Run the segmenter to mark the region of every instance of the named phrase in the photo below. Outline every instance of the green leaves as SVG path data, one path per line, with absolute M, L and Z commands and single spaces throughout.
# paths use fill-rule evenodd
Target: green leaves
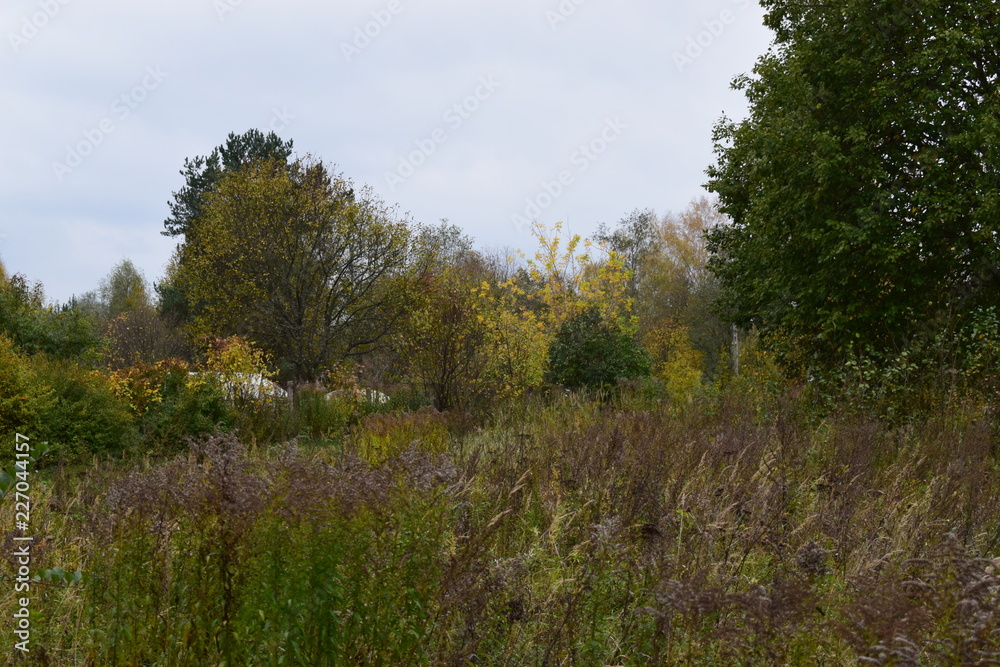
M 599 388 L 613 385 L 619 377 L 632 379 L 649 375 L 651 360 L 629 331 L 624 330 L 612 322 L 603 321 L 598 307 L 590 307 L 563 324 L 558 331 L 549 352 L 549 380 L 572 387 L 584 387 Z
M 52 583 L 60 583 L 71 584 L 83 582 L 88 583 L 90 579 L 86 573 L 80 571 L 68 572 L 60 567 L 56 567 L 44 570 L 41 574 L 32 577 L 35 582 L 45 581 Z
M 758 61 L 752 77 L 740 77 L 733 86 L 744 90 L 751 105 L 750 118 L 736 125 L 722 118 L 715 131 L 717 161 L 709 170 L 709 189 L 719 194 L 721 207 L 735 223 L 710 233 L 711 266 L 723 281 L 730 317 L 742 325 L 757 325 L 767 336 L 786 335 L 816 360 L 836 362 L 839 350 L 860 337 L 877 349 L 900 347 L 944 305 L 961 314 L 999 300 L 1000 218 L 996 194 L 1000 187 L 997 76 L 1000 66 L 1000 9 L 984 0 L 960 4 L 938 0 L 907 2 L 845 0 L 831 5 L 768 0 L 766 23 L 776 31 L 776 48 Z

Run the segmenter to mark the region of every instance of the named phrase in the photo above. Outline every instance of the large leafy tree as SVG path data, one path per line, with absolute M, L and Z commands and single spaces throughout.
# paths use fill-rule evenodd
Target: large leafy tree
M 356 194 L 350 182 L 331 172 L 321 163 L 308 158 L 288 164 L 273 160 L 259 162 L 223 176 L 208 195 L 199 220 L 199 230 L 179 249 L 174 278 L 192 302 L 195 333 L 211 336 L 241 335 L 270 353 L 297 379 L 310 380 L 345 356 L 367 352 L 389 332 L 399 318 L 407 292 L 411 239 L 409 226 L 365 188 Z
M 126 313 L 150 307 L 151 303 L 148 285 L 142 272 L 129 259 L 124 259 L 112 269 L 110 273 L 101 283 L 98 290 L 107 318 L 113 319 Z
M 618 222 L 617 226 L 613 229 L 602 223 L 593 237 L 608 250 L 614 252 L 621 258 L 628 273 L 627 284 L 628 296 L 636 302 L 643 290 L 650 261 L 662 250 L 660 222 L 652 209 L 641 210 L 637 209 Z
M 1000 6 L 993 0 L 761 0 L 776 41 L 757 63 L 752 76 L 738 77 L 733 86 L 746 92 L 750 116 L 738 124 L 723 118 L 715 130 L 717 161 L 709 170 L 709 188 L 719 195 L 722 211 L 732 219 L 732 225 L 718 227 L 710 234 L 711 266 L 723 282 L 733 320 L 793 342 L 813 359 L 836 361 L 857 341 L 886 352 L 903 347 L 922 330 L 1000 300 L 1000 92 Z
M 234 174 L 243 168 L 261 161 L 271 161 L 288 166 L 291 157 L 293 144 L 292 140 L 284 141 L 273 132 L 264 133 L 254 128 L 240 135 L 230 132 L 225 143 L 217 147 L 208 155 L 185 159 L 184 169 L 180 172 L 185 181 L 181 189 L 173 193 L 173 198 L 168 204 L 172 215 L 164 221 L 164 236 L 182 237 L 182 243 L 189 242 L 196 236 L 209 196 L 213 189 L 225 176 Z M 174 279 L 175 271 L 171 270 L 167 279 L 155 286 L 159 299 L 160 316 L 173 325 L 189 322 L 193 314 L 188 295 Z
M 447 410 L 460 406 L 467 407 L 477 397 L 487 376 L 488 360 L 488 324 L 485 318 L 486 305 L 476 292 L 475 266 L 443 266 L 427 273 L 420 281 L 421 288 L 407 319 L 398 346 L 409 374 L 433 398 L 436 409 Z

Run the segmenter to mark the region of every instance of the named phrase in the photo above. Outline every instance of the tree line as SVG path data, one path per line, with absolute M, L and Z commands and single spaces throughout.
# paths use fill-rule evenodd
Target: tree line
M 590 240 L 565 234 L 562 225 L 533 227 L 534 250 L 479 249 L 460 227 L 445 220 L 435 225 L 418 224 L 316 157 L 295 155 L 292 142 L 253 129 L 241 135 L 234 134 L 209 154 L 184 161 L 184 186 L 173 194 L 162 233 L 179 240 L 163 278 L 152 287 L 130 261 L 124 260 L 93 290 L 62 304 L 46 305 L 41 287 L 22 276 L 4 276 L 0 289 L 4 306 L 0 329 L 22 354 L 46 354 L 107 372 L 121 373 L 175 359 L 194 364 L 222 341 L 236 339 L 260 353 L 271 376 L 283 382 L 322 383 L 346 373 L 365 374 L 365 382 L 386 389 L 406 387 L 439 409 L 481 410 L 546 384 L 607 389 L 623 379 L 646 379 L 678 397 L 688 395 L 724 366 L 725 328 L 709 308 L 718 288 L 706 269 L 705 231 L 725 221 L 708 199 L 695 200 L 684 213 L 659 216 L 651 210 L 637 210 L 614 225 L 602 225 Z
M 209 154 L 184 160 L 182 187 L 173 194 L 163 232 L 179 241 L 164 278 L 151 288 L 129 261 L 116 267 L 98 289 L 60 305 L 46 305 L 41 286 L 18 274 L 0 279 L 0 331 L 17 354 L 44 356 L 114 373 L 175 358 L 193 364 L 230 339 L 255 351 L 279 380 L 311 384 L 353 373 L 385 389 L 408 387 L 440 409 L 481 409 L 548 384 L 602 389 L 635 378 L 674 400 L 686 400 L 728 373 L 734 324 L 754 354 L 749 370 L 820 388 L 820 394 L 852 386 L 856 397 L 893 394 L 904 404 L 920 392 L 993 388 L 1000 341 L 1000 207 L 999 18 L 996 3 L 935 0 L 818 3 L 763 0 L 774 43 L 750 73 L 733 81 L 749 100 L 749 115 L 739 123 L 723 117 L 714 130 L 716 161 L 707 169 L 707 188 L 717 199 L 698 198 L 679 214 L 637 210 L 586 239 L 565 234 L 561 226 L 532 225 L 535 248 L 480 250 L 458 225 L 421 225 L 315 156 L 295 154 L 292 141 L 255 130 L 231 135 Z

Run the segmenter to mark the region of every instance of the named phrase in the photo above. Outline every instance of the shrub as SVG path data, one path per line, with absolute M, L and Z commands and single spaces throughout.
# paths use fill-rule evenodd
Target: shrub
M 35 356 L 33 360 L 36 382 L 51 391 L 49 403 L 38 416 L 39 437 L 57 446 L 71 458 L 84 457 L 91 454 L 110 454 L 122 452 L 135 442 L 136 430 L 126 405 L 115 395 L 112 382 L 104 373 L 84 369 L 72 361 L 50 360 L 43 356 Z
M 637 342 L 632 334 L 616 324 L 605 321 L 596 307 L 590 307 L 566 322 L 559 329 L 549 352 L 549 381 L 573 387 L 598 387 L 611 386 L 621 377 L 630 379 L 648 376 L 650 372 L 650 358 Z
M 49 358 L 42 354 L 29 357 L 16 354 L 11 340 L 0 336 L 0 425 L 3 441 L 0 451 L 6 456 L 13 453 L 13 433 L 18 430 L 37 442 L 47 442 L 58 448 L 65 461 L 79 459 L 91 454 L 110 454 L 124 451 L 135 442 L 135 426 L 127 405 L 116 395 L 114 383 L 102 373 L 85 369 L 74 362 Z
M 128 406 L 138 423 L 143 441 L 148 448 L 169 450 L 179 447 L 185 438 L 232 427 L 235 417 L 232 407 L 226 403 L 222 382 L 213 376 L 198 377 L 189 375 L 189 365 L 181 359 L 168 359 L 152 364 L 139 364 L 113 372 L 112 377 L 116 393 Z
M 31 376 L 28 360 L 16 352 L 13 341 L 5 336 L 0 335 L 0 435 L 3 439 L 3 444 L 0 450 L 5 457 L 13 453 L 13 435 L 18 429 L 24 428 L 33 423 L 32 411 L 34 398 L 31 394 Z
M 98 344 L 94 332 L 94 324 L 90 317 L 80 309 L 70 306 L 60 308 L 45 305 L 44 291 L 40 283 L 32 283 L 19 273 L 8 278 L 0 273 L 0 334 L 11 338 L 18 349 L 27 353 L 43 352 L 57 358 L 82 358 Z
M 646 346 L 652 358 L 652 374 L 663 383 L 669 396 L 675 400 L 685 399 L 693 395 L 703 381 L 703 355 L 692 346 L 688 331 L 685 327 L 664 325 L 651 330 L 645 335 Z

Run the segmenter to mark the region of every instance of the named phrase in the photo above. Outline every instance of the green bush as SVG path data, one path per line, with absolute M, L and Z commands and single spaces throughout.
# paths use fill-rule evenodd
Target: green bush
M 895 423 L 906 422 L 962 401 L 992 403 L 1000 386 L 1000 319 L 994 307 L 977 309 L 962 320 L 947 326 L 937 323 L 929 324 L 927 334 L 915 338 L 900 350 L 880 350 L 865 342 L 852 347 L 844 362 L 836 366 L 822 366 L 811 369 L 812 389 L 819 406 L 826 411 L 848 407 L 861 413 L 876 414 Z
M 39 392 L 36 406 L 39 410 L 36 414 L 37 438 L 56 446 L 64 457 L 72 459 L 85 457 L 92 454 L 115 454 L 128 448 L 135 442 L 136 430 L 132 417 L 126 406 L 115 394 L 109 378 L 100 372 L 87 370 L 72 361 L 54 360 L 37 354 L 32 360 L 35 386 Z
M 32 423 L 32 398 L 29 394 L 31 384 L 30 371 L 27 359 L 17 354 L 13 341 L 5 336 L 0 335 L 0 437 L 4 438 L 0 450 L 5 456 L 13 451 L 13 433 Z
M 630 378 L 647 377 L 650 373 L 651 362 L 648 355 L 629 332 L 617 325 L 603 320 L 598 309 L 591 307 L 560 326 L 549 352 L 548 379 L 552 382 L 573 387 L 607 387 L 615 384 L 619 377 Z
M 14 432 L 21 432 L 36 442 L 48 442 L 57 448 L 64 459 L 73 460 L 92 454 L 109 454 L 123 451 L 135 442 L 135 426 L 126 404 L 116 396 L 112 381 L 101 373 L 85 369 L 71 361 L 47 358 L 43 353 L 30 356 L 18 355 L 10 339 L 0 336 L 0 434 L 3 439 L 0 450 L 4 456 L 13 456 Z
M 60 308 L 45 305 L 45 296 L 40 283 L 31 283 L 18 273 L 7 279 L 0 270 L 0 334 L 9 337 L 18 349 L 27 353 L 43 352 L 53 357 L 79 359 L 94 349 L 98 342 L 94 332 L 94 322 L 86 313 L 70 304 Z
M 220 382 L 213 377 L 197 383 L 190 382 L 186 365 L 178 365 L 160 372 L 158 379 L 159 400 L 148 409 L 141 420 L 144 441 L 152 448 L 169 451 L 181 448 L 186 437 L 210 433 L 219 429 L 230 430 L 236 417 L 232 408 L 225 400 L 225 394 Z

